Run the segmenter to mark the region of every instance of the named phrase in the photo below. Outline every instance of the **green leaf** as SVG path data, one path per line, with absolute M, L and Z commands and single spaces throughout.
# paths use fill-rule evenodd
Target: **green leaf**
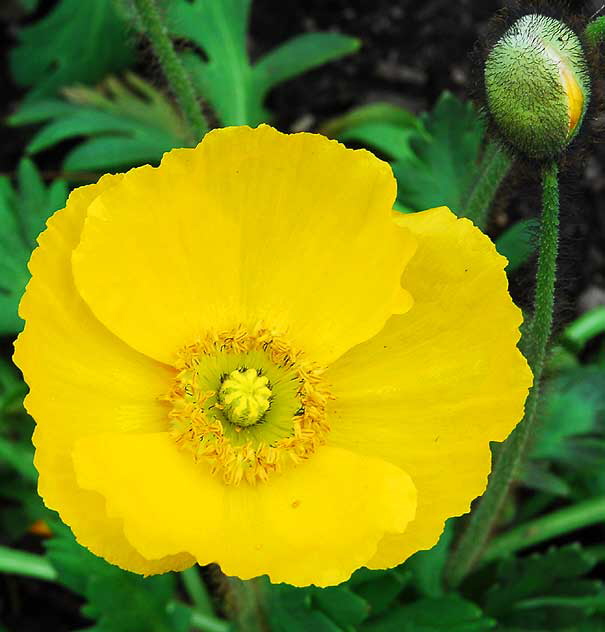
M 452 595 L 436 599 L 421 599 L 415 602 L 396 608 L 391 609 L 387 614 L 377 619 L 373 619 L 360 626 L 359 630 L 363 632 L 482 632 L 495 628 L 495 622 L 483 614 L 478 606 L 457 596 Z
M 536 250 L 535 236 L 537 231 L 539 222 L 535 219 L 526 219 L 517 222 L 506 230 L 502 234 L 496 241 L 496 247 L 499 253 L 508 259 L 507 271 L 510 273 L 516 270 L 529 260 Z
M 404 108 L 388 103 L 378 102 L 357 107 L 345 114 L 330 120 L 322 126 L 321 133 L 332 138 L 340 138 L 343 133 L 352 133 L 357 127 L 369 124 L 386 124 L 402 130 L 415 130 L 421 134 L 425 133 L 423 125 L 418 117 Z M 397 151 L 391 155 L 396 156 Z
M 5 423 L 10 415 L 24 412 L 22 404 L 26 389 L 25 385 L 22 380 L 18 377 L 15 367 L 8 361 L 0 358 L 0 433 L 6 431 Z
M 336 33 L 306 33 L 295 37 L 271 51 L 259 60 L 253 67 L 253 82 L 257 84 L 255 88 L 263 98 L 268 91 L 276 85 L 332 60 L 349 54 L 359 49 L 359 41 L 353 38 Z
M 269 614 L 272 625 L 271 629 L 276 631 L 291 632 L 302 632 L 306 630 L 314 630 L 314 632 L 340 632 L 352 630 L 367 618 L 370 608 L 367 602 L 353 591 L 348 584 L 325 588 L 310 587 L 306 588 L 297 588 L 283 584 L 270 586 L 268 591 L 270 608 Z
M 605 594 L 602 583 L 585 578 L 593 569 L 597 560 L 593 555 L 576 544 L 560 548 L 553 548 L 543 554 L 536 554 L 520 559 L 510 558 L 499 563 L 495 581 L 485 595 L 484 612 L 496 617 L 505 625 L 525 627 L 532 629 L 561 630 L 578 623 L 584 618 L 589 617 L 598 609 L 605 607 Z
M 37 9 L 39 2 L 39 0 L 19 0 L 19 2 L 24 11 L 28 13 L 31 13 Z
M 283 44 L 252 65 L 249 59 L 246 48 L 250 0 L 174 0 L 167 6 L 166 19 L 171 35 L 191 41 L 203 50 L 208 59 L 204 61 L 197 53 L 183 52 L 182 57 L 200 96 L 210 102 L 223 125 L 259 124 L 270 117 L 263 106 L 268 91 L 277 84 L 324 63 L 355 51 L 359 45 L 357 39 L 337 34 L 324 34 L 318 33 L 301 35 Z
M 60 0 L 50 13 L 35 23 L 20 30 L 18 34 L 19 44 L 11 51 L 10 60 L 13 76 L 19 85 L 32 88 L 27 98 L 33 100 L 45 96 L 56 94 L 59 88 L 79 82 L 94 83 L 109 73 L 121 70 L 129 65 L 133 58 L 133 39 L 129 37 L 127 24 L 121 20 L 116 11 L 113 0 Z
M 8 547 L 0 546 L 0 573 L 12 573 L 49 581 L 54 581 L 57 577 L 57 572 L 47 559 L 38 555 Z
M 6 540 L 16 542 L 22 538 L 30 527 L 37 521 L 44 520 L 49 526 L 55 519 L 55 514 L 44 506 L 37 492 L 38 475 L 33 463 L 34 450 L 31 439 L 34 424 L 23 408 L 23 400 L 26 388 L 15 367 L 8 361 L 0 358 L 0 507 L 0 532 Z
M 362 581 L 357 577 L 354 591 L 369 604 L 371 616 L 375 616 L 385 611 L 394 605 L 397 599 L 411 582 L 412 574 L 410 571 L 402 571 L 401 567 L 388 571 L 369 571 L 366 569 L 361 569 L 368 578 Z M 361 572 L 358 570 L 356 576 Z
M 358 143 L 366 146 L 394 160 L 414 159 L 414 155 L 411 145 L 413 139 L 417 137 L 417 130 L 413 128 L 402 128 L 389 123 L 366 122 L 349 129 L 343 130 L 337 138 L 344 143 Z
M 356 108 L 344 115 L 328 121 L 321 130 L 324 135 L 338 139 L 342 142 L 349 144 L 360 144 L 383 155 L 388 161 L 407 160 L 414 160 L 415 156 L 412 147 L 412 140 L 428 136 L 421 120 L 413 114 L 403 108 L 386 103 L 374 103 Z
M 368 603 L 362 598 L 354 593 L 345 585 L 325 588 L 315 588 L 312 592 L 312 604 L 338 625 L 345 627 L 348 625 L 357 625 L 364 621 L 367 617 L 370 609 Z
M 558 496 L 569 496 L 571 492 L 570 486 L 565 480 L 548 469 L 549 464 L 535 461 L 529 461 L 523 464 L 520 480 L 526 487 L 553 495 Z
M 425 114 L 419 119 L 402 108 L 386 104 L 375 104 L 364 106 L 329 122 L 323 128 L 323 132 L 344 142 L 357 142 L 383 154 L 391 162 L 398 186 L 397 210 L 407 212 L 445 205 L 460 215 L 464 215 L 464 203 L 467 191 L 473 182 L 477 173 L 480 150 L 484 134 L 484 126 L 471 104 L 462 102 L 447 92 L 442 95 L 432 112 Z
M 0 436 L 0 461 L 7 465 L 16 471 L 21 478 L 34 484 L 37 482 L 38 476 L 33 464 L 33 450 L 30 445 L 23 445 L 19 443 Z
M 283 584 L 270 587 L 270 607 L 268 613 L 272 632 L 306 632 L 311 629 L 315 632 L 342 632 L 342 628 L 332 621 L 323 613 L 312 607 L 312 590 L 307 588 L 297 588 Z
M 453 529 L 453 521 L 449 520 L 446 524 L 438 543 L 429 550 L 418 552 L 414 555 L 406 562 L 405 567 L 411 569 L 414 575 L 415 585 L 419 592 L 424 596 L 437 598 L 444 596 L 444 590 L 442 578 L 444 568 L 454 534 Z
M 570 448 L 569 439 L 594 432 L 600 419 L 605 417 L 605 369 L 597 366 L 585 366 L 572 369 L 551 380 L 548 386 L 542 416 L 538 425 L 531 455 L 535 459 L 565 459 L 572 462 L 578 454 Z
M 0 237 L 0 335 L 13 334 L 21 329 L 22 322 L 17 313 L 17 307 L 29 277 L 27 262 L 35 245 L 37 236 L 43 229 L 46 221 L 50 214 L 63 206 L 67 195 L 66 184 L 58 179 L 46 188 L 34 164 L 29 159 L 23 159 L 19 164 L 17 174 L 18 189 L 14 191 L 9 180 L 4 177 L 0 178 L 0 223 L 2 230 Z
M 64 526 L 57 535 L 47 542 L 47 556 L 58 573 L 58 581 L 73 591 L 83 596 L 87 602 L 82 611 L 86 616 L 96 621 L 94 632 L 133 632 L 143 629 L 150 632 L 189 632 L 189 615 L 187 611 L 174 607 L 176 586 L 174 574 L 165 574 L 146 578 L 120 569 L 95 556 L 77 543 L 70 532 Z
M 450 93 L 444 92 L 433 110 L 422 118 L 428 137 L 418 136 L 412 140 L 413 156 L 397 160 L 392 163 L 393 170 L 398 183 L 398 201 L 402 208 L 415 211 L 446 205 L 458 215 L 464 216 L 465 212 L 464 205 L 466 193 L 476 176 L 480 150 L 484 134 L 484 126 L 471 104 L 460 101 Z
M 139 165 L 143 163 L 158 163 L 163 153 L 175 147 L 185 146 L 187 136 L 186 127 L 179 115 L 167 99 L 149 84 L 132 73 L 128 73 L 123 82 L 109 76 L 97 89 L 81 86 L 64 89 L 68 101 L 48 100 L 23 105 L 8 121 L 14 125 L 46 121 L 46 125 L 33 137 L 26 149 L 31 155 L 71 138 L 88 137 L 83 142 L 69 152 L 64 161 L 64 168 L 68 170 L 102 170 Z

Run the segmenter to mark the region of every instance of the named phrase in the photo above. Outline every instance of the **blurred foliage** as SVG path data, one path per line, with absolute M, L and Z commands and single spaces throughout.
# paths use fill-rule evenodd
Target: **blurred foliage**
M 535 237 L 538 227 L 538 220 L 533 218 L 518 221 L 503 232 L 497 240 L 496 245 L 499 252 L 508 259 L 508 263 L 507 270 L 509 274 L 516 270 L 529 260 L 536 250 L 535 243 Z
M 64 205 L 67 195 L 67 188 L 64 181 L 58 179 L 46 187 L 32 160 L 24 158 L 19 164 L 17 170 L 17 189 L 13 188 L 9 178 L 0 176 L 0 225 L 2 229 L 0 236 L 0 335 L 15 333 L 21 329 L 22 323 L 17 314 L 17 306 L 29 277 L 27 262 L 32 251 L 36 244 L 36 238 L 43 228 L 49 216 Z
M 12 125 L 46 123 L 33 137 L 25 148 L 29 154 L 35 154 L 71 138 L 86 138 L 82 142 L 68 152 L 63 162 L 64 169 L 73 171 L 84 170 L 97 170 L 102 171 L 150 162 L 158 164 L 163 153 L 173 148 L 186 145 L 187 132 L 181 117 L 164 95 L 147 82 L 132 73 L 127 73 L 123 82 L 110 76 L 97 88 L 78 86 L 63 89 L 65 99 L 46 99 L 26 103 L 8 119 Z
M 60 0 L 50 13 L 35 23 L 21 29 L 18 35 L 19 44 L 11 51 L 10 60 L 13 77 L 19 85 L 31 88 L 26 99 L 33 100 L 43 96 L 55 94 L 59 88 L 78 82 L 94 83 L 109 73 L 124 69 L 133 62 L 134 39 L 129 36 L 129 27 L 117 13 L 113 0 Z M 25 6 L 30 10 L 34 8 L 31 0 Z
M 190 613 L 188 608 L 175 601 L 176 574 L 167 574 L 146 578 L 120 569 L 107 563 L 78 545 L 67 528 L 57 526 L 55 536 L 48 541 L 46 556 L 58 573 L 58 581 L 71 590 L 83 596 L 86 600 L 81 612 L 96 623 L 89 632 L 125 632 L 141 629 L 142 623 L 149 632 L 187 632 L 190 628 Z
M 593 632 L 605 630 L 605 592 L 601 580 L 605 557 L 603 522 L 581 523 L 586 503 L 605 496 L 605 308 L 597 308 L 566 325 L 557 341 L 549 364 L 539 430 L 501 523 L 483 562 L 456 591 L 445 586 L 442 572 L 453 540 L 465 517 L 450 520 L 438 545 L 387 571 L 360 570 L 341 586 L 322 589 L 267 584 L 266 616 L 272 630 L 279 632 L 433 632 L 532 631 Z M 16 307 L 29 276 L 25 265 L 48 216 L 63 205 L 71 178 L 94 180 L 100 172 L 158 162 L 164 151 L 187 144 L 183 120 L 166 90 L 131 72 L 135 62 L 148 59 L 147 48 L 136 57 L 137 23 L 131 23 L 131 0 L 59 0 L 40 18 L 36 0 L 19 0 L 32 21 L 20 29 L 10 58 L 14 81 L 29 90 L 8 121 L 31 133 L 22 153 L 57 159 L 65 172 L 41 174 L 28 156 L 17 162 L 14 177 L 0 176 L 0 335 L 12 337 L 22 326 Z M 0 369 L 0 572 L 60 584 L 83 600 L 82 613 L 95 631 L 117 632 L 201 630 L 227 632 L 234 627 L 218 616 L 205 589 L 222 597 L 220 578 L 211 582 L 212 568 L 185 578 L 172 574 L 146 579 L 111 566 L 82 548 L 54 512 L 44 507 L 38 495 L 31 440 L 33 424 L 22 405 L 26 387 L 9 361 L 9 337 Z M 246 47 L 250 0 L 165 0 L 162 4 L 169 29 L 201 99 L 221 124 L 254 124 L 271 119 L 263 104 L 271 87 L 312 68 L 357 50 L 358 40 L 335 33 L 303 33 L 252 63 Z M 473 107 L 446 92 L 429 112 L 418 115 L 386 102 L 364 105 L 324 123 L 322 132 L 349 145 L 371 149 L 390 162 L 398 182 L 397 208 L 405 213 L 446 204 L 461 216 L 478 172 L 484 144 L 484 126 Z M 497 248 L 509 261 L 507 272 L 512 278 L 535 253 L 535 219 L 512 224 L 497 239 Z M 534 530 L 557 518 L 557 528 Z M 560 515 L 579 512 L 564 524 Z M 522 538 L 532 532 L 531 545 Z
M 588 578 L 597 563 L 596 557 L 576 544 L 559 548 L 552 548 L 542 554 L 534 554 L 522 559 L 510 558 L 499 563 L 482 598 L 486 612 L 499 620 L 503 627 L 518 630 L 577 630 L 580 623 L 604 623 L 601 615 L 605 614 L 605 594 L 602 581 Z
M 605 365 L 570 367 L 553 377 L 548 383 L 546 396 L 543 403 L 543 410 L 528 463 L 522 475 L 523 482 L 529 487 L 555 495 L 572 496 L 579 499 L 605 493 L 605 434 Z

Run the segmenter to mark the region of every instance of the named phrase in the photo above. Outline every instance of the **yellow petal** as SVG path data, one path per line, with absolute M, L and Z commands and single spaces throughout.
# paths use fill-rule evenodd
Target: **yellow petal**
M 333 429 L 329 439 L 331 444 L 389 460 L 409 472 L 418 490 L 417 516 L 402 536 L 384 538 L 370 567 L 388 567 L 399 563 L 419 549 L 427 549 L 437 542 L 446 518 L 467 512 L 471 501 L 483 492 L 490 467 L 489 441 L 503 441 L 521 418 L 525 399 L 532 379 L 527 363 L 516 347 L 522 318 L 507 292 L 506 260 L 497 253 L 491 241 L 467 220 L 458 220 L 448 209 L 443 208 L 397 217 L 396 222 L 412 231 L 418 242 L 418 250 L 403 273 L 402 284 L 414 296 L 414 305 L 405 315 L 393 317 L 375 338 L 349 351 L 329 369 L 325 378 L 331 383 L 335 399 L 329 412 Z
M 389 166 L 364 150 L 352 151 L 335 142 L 315 134 L 284 135 L 265 125 L 255 129 L 236 127 L 212 131 L 195 150 L 176 150 L 166 155 L 159 168 L 144 167 L 128 172 L 120 184 L 98 197 L 90 207 L 81 242 L 74 254 L 74 272 L 79 291 L 99 319 L 114 333 L 140 351 L 163 362 L 171 362 L 178 348 L 193 341 L 207 330 L 231 328 L 239 324 L 251 326 L 261 321 L 275 330 L 288 331 L 289 340 L 312 359 L 325 364 L 381 329 L 389 315 L 407 310 L 412 302 L 398 284 L 402 269 L 415 248 L 407 230 L 396 229 L 390 217 L 396 186 Z
M 102 178 L 98 184 L 80 188 L 73 192 L 65 209 L 56 213 L 49 221 L 30 262 L 32 277 L 20 306 L 20 314 L 27 323 L 15 346 L 15 362 L 21 369 L 30 388 L 25 407 L 38 423 L 34 438 L 37 449 L 35 463 L 40 473 L 39 490 L 47 506 L 57 510 L 65 522 L 73 528 L 79 540 L 114 563 L 146 573 L 165 571 L 165 561 L 147 562 L 126 541 L 118 521 L 106 519 L 103 498 L 96 494 L 80 490 L 76 483 L 70 454 L 76 438 L 90 433 L 124 430 L 131 432 L 165 429 L 166 408 L 156 398 L 169 386 L 169 369 L 129 348 L 96 320 L 75 290 L 71 269 L 71 252 L 78 242 L 88 204 L 103 190 L 108 190 L 120 180 L 120 176 Z M 169 562 L 184 564 L 184 558 Z
M 247 578 L 267 573 L 273 581 L 301 585 L 328 585 L 343 581 L 374 554 L 378 542 L 385 533 L 402 532 L 415 512 L 415 490 L 410 478 L 399 468 L 379 460 L 355 455 L 342 449 L 323 447 L 309 460 L 272 478 L 267 484 L 226 486 L 186 454 L 179 452 L 166 432 L 141 435 L 108 435 L 83 438 L 76 446 L 74 460 L 79 482 L 83 487 L 100 492 L 107 500 L 108 512 L 124 521 L 125 533 L 135 548 L 148 558 L 159 558 L 184 550 L 195 556 L 200 564 L 218 562 L 226 574 Z

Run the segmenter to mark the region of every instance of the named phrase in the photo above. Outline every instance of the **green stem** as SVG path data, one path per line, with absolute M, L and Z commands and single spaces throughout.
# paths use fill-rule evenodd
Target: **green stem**
M 502 181 L 510 169 L 512 161 L 509 155 L 495 142 L 490 142 L 486 148 L 478 175 L 468 193 L 462 210 L 469 219 L 482 230 L 486 227 L 489 215 L 489 209 Z
M 210 615 L 214 615 L 214 609 L 209 595 L 205 585 L 199 573 L 199 569 L 196 565 L 181 572 L 181 577 L 186 590 L 196 610 L 200 613 Z
M 143 27 L 151 42 L 154 52 L 160 63 L 173 92 L 179 103 L 190 128 L 191 140 L 196 143 L 208 130 L 208 125 L 202 113 L 192 84 L 182 64 L 175 51 L 171 40 L 161 17 L 155 0 L 134 0 L 134 4 Z
M 605 17 L 602 16 L 595 19 L 588 24 L 585 30 L 586 37 L 591 46 L 595 47 L 601 45 L 605 40 Z
M 498 519 L 512 483 L 525 454 L 537 415 L 541 380 L 552 326 L 558 245 L 559 207 L 558 168 L 555 163 L 543 170 L 543 206 L 540 231 L 539 253 L 534 304 L 534 317 L 528 332 L 527 358 L 534 375 L 534 383 L 527 398 L 524 418 L 500 449 L 490 476 L 487 489 L 469 518 L 467 525 L 448 563 L 447 578 L 451 585 L 458 585 L 477 562 Z
M 200 612 L 196 610 L 191 612 L 190 625 L 193 629 L 202 631 L 203 632 L 234 632 L 232 625 L 228 622 Z
M 514 609 L 558 608 L 573 608 L 584 611 L 605 612 L 605 607 L 602 594 L 592 596 L 568 597 L 552 596 L 521 600 L 514 605 Z M 574 628 L 567 628 L 568 630 Z
M 481 558 L 482 563 L 507 556 L 517 551 L 537 544 L 580 528 L 605 521 L 605 498 L 598 497 L 551 513 L 531 521 L 514 529 L 494 539 Z
M 584 347 L 592 338 L 605 333 L 605 306 L 597 306 L 583 314 L 565 328 L 561 339 L 576 351 L 581 351 Z
M 539 253 L 534 304 L 534 317 L 528 334 L 530 342 L 528 361 L 534 373 L 534 387 L 531 392 L 537 392 L 541 379 L 547 352 L 547 347 L 552 330 L 558 249 L 559 221 L 559 200 L 558 167 L 555 163 L 543 169 L 543 206 L 540 230 Z
M 48 581 L 54 581 L 58 578 L 58 573 L 48 560 L 41 556 L 11 548 L 2 546 L 0 549 L 0 573 L 7 573 L 20 575 Z

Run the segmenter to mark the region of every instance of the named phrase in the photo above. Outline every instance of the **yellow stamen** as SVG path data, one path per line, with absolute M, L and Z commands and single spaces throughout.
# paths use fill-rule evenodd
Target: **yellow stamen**
M 236 485 L 243 481 L 253 484 L 265 481 L 272 474 L 307 459 L 323 444 L 330 429 L 327 422 L 326 407 L 331 396 L 322 377 L 323 371 L 320 367 L 306 360 L 301 352 L 292 348 L 282 336 L 266 328 L 259 326 L 250 331 L 242 328 L 219 333 L 209 333 L 201 340 L 180 350 L 176 364 L 177 372 L 172 390 L 165 398 L 173 405 L 170 414 L 172 435 L 179 447 L 192 453 L 195 460 L 209 465 L 211 473 L 221 476 L 225 484 Z M 290 417 L 280 419 L 280 435 L 272 440 L 263 440 L 257 431 L 270 423 L 257 423 L 269 411 L 277 392 L 268 388 L 268 379 L 255 368 L 249 366 L 243 371 L 232 371 L 221 381 L 217 374 L 217 392 L 202 385 L 200 374 L 222 354 L 260 353 L 294 383 L 296 410 Z M 243 439 L 234 441 L 234 432 Z

